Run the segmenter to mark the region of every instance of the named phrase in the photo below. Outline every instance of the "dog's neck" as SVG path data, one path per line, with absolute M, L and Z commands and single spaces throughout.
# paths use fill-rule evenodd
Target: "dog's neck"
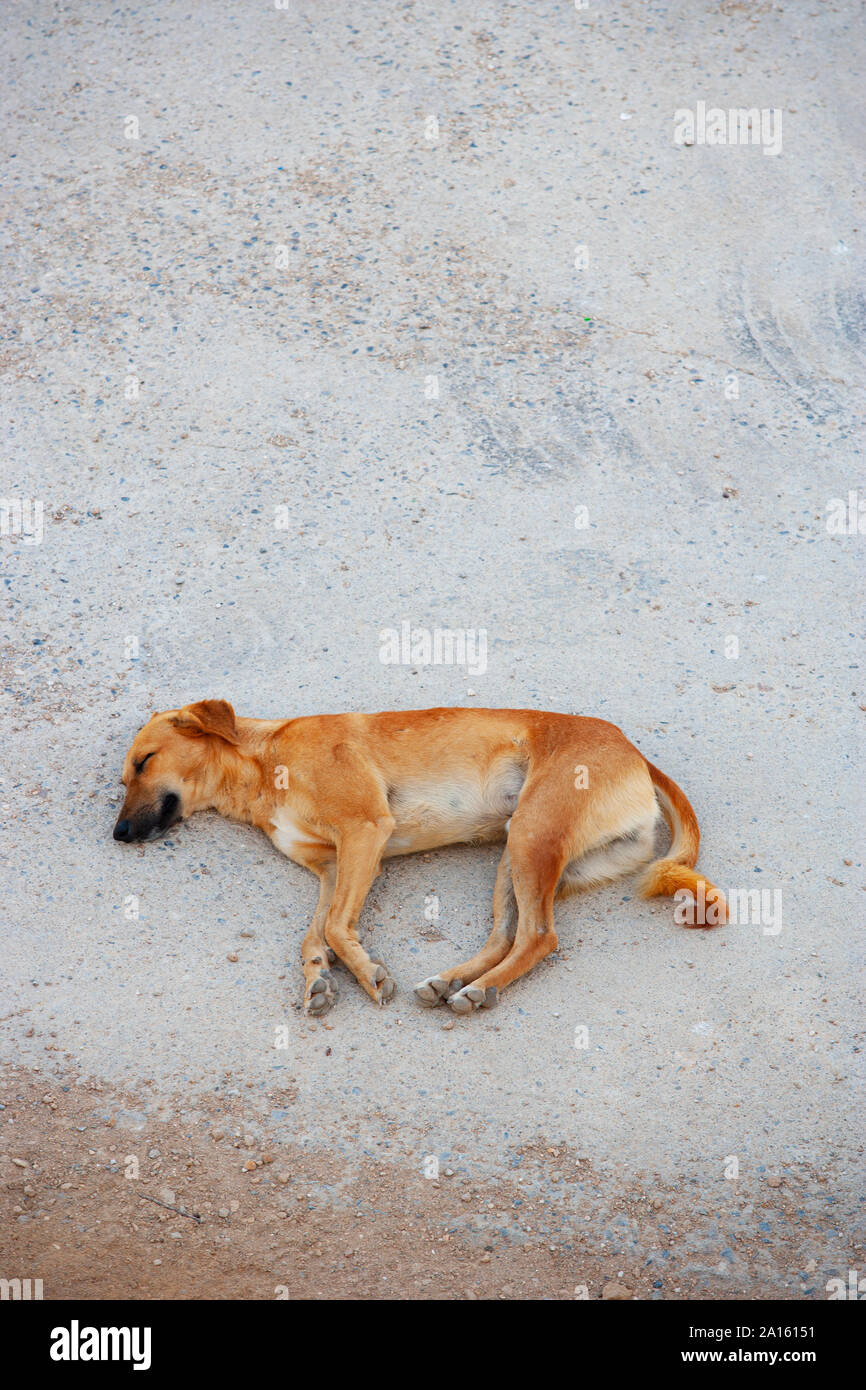
M 206 804 L 228 818 L 254 825 L 269 832 L 273 801 L 273 793 L 282 764 L 270 736 L 287 722 L 241 718 L 236 721 L 238 744 L 234 745 L 221 741 L 216 755 L 219 761 L 214 770 L 213 788 Z

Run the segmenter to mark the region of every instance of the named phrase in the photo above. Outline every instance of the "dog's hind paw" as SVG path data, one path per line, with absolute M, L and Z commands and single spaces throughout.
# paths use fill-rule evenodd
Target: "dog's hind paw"
M 321 1016 L 329 1010 L 336 1000 L 338 991 L 330 970 L 322 970 L 318 976 L 311 983 L 307 992 L 304 1008 L 307 1015 L 313 1017 Z
M 490 1008 L 496 1005 L 498 997 L 498 989 L 494 986 L 484 988 L 470 984 L 451 995 L 447 1002 L 454 1012 L 460 1014 L 467 1014 L 478 1008 Z
M 438 976 L 432 976 L 415 986 L 414 992 L 420 1003 L 426 1007 L 434 1007 L 462 987 L 462 981 L 458 980 L 449 982 Z

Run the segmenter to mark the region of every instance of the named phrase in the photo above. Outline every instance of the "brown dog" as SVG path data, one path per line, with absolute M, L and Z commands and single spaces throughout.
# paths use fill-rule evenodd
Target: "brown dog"
M 463 842 L 505 841 L 493 895 L 494 927 L 484 947 L 470 960 L 419 983 L 414 992 L 425 1005 L 446 1001 L 457 1014 L 496 1002 L 497 992 L 557 948 L 553 911 L 554 898 L 613 879 L 646 863 L 652 856 L 659 797 L 673 839 L 667 856 L 649 865 L 641 887 L 645 896 L 704 891 L 714 923 L 727 918 L 723 894 L 694 872 L 700 836 L 694 811 L 680 788 L 646 760 L 615 726 L 599 719 L 536 711 L 448 708 L 421 711 L 313 716 L 284 720 L 238 719 L 225 701 L 208 700 L 154 715 L 136 737 L 125 761 L 123 780 L 127 790 L 113 838 L 127 842 L 153 838 L 197 810 L 208 808 L 263 829 L 279 850 L 320 877 L 320 898 L 301 952 L 306 983 L 305 1010 L 314 1016 L 327 1011 L 335 997 L 335 983 L 328 966 L 336 954 L 378 1004 L 390 999 L 395 986 L 381 962 L 371 960 L 359 940 L 356 923 L 383 858 Z

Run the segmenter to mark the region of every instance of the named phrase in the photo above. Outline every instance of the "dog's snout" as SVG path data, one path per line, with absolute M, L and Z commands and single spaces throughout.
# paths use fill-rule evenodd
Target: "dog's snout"
M 132 830 L 130 821 L 127 819 L 122 819 L 117 822 L 114 828 L 113 837 L 116 841 L 129 842 L 132 838 Z

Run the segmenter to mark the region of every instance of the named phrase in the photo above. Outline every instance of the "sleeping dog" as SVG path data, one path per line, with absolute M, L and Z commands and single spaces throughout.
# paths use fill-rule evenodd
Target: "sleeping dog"
M 728 919 L 723 894 L 694 871 L 700 839 L 696 816 L 682 789 L 645 759 L 616 726 L 599 719 L 527 710 L 440 708 L 421 711 L 323 715 L 281 720 L 238 718 L 225 700 L 206 700 L 154 715 L 135 738 L 124 765 L 125 800 L 113 833 L 120 842 L 153 839 L 198 810 L 209 808 L 260 828 L 281 852 L 319 876 L 319 901 L 302 946 L 306 1013 L 317 1017 L 327 1011 L 337 995 L 331 965 L 337 957 L 379 1005 L 391 998 L 395 985 L 382 962 L 370 959 L 358 936 L 357 921 L 382 859 L 457 843 L 504 842 L 493 895 L 493 927 L 486 944 L 470 959 L 418 983 L 414 993 L 425 1006 L 444 1002 L 458 1015 L 495 1004 L 498 992 L 558 947 L 552 912 L 555 898 L 609 881 L 647 864 L 641 886 L 645 897 L 685 892 L 712 905 L 701 926 Z M 650 864 L 660 809 L 673 837 L 667 856 Z

